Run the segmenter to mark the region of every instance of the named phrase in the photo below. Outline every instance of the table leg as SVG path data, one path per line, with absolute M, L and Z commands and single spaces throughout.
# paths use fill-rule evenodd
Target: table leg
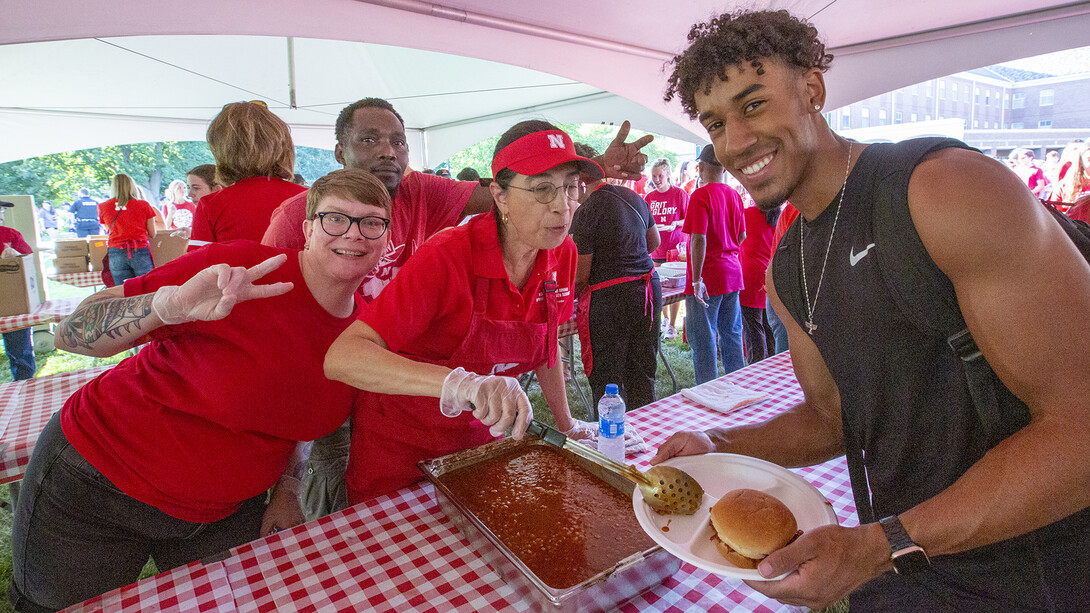
M 676 394 L 678 390 L 676 377 L 662 349 L 661 340 L 658 350 L 658 355 L 669 374 L 672 382 L 672 393 Z
M 588 419 L 592 421 L 597 421 L 598 417 L 595 409 L 589 401 L 576 375 L 574 352 L 574 339 L 575 335 L 569 335 L 560 340 L 564 343 L 566 355 L 567 367 L 570 377 L 570 381 L 575 387 L 580 398 L 587 410 Z

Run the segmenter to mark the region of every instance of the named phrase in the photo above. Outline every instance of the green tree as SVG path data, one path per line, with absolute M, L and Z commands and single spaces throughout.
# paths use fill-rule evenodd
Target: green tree
M 341 164 L 336 161 L 332 150 L 300 146 L 296 148 L 295 171 L 304 176 L 308 184 L 312 184 L 317 179 L 334 170 L 342 168 Z

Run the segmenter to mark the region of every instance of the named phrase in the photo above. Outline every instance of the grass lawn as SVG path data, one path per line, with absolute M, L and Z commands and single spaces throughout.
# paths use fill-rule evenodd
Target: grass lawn
M 38 376 L 120 362 L 124 355 L 107 358 L 91 358 L 54 350 L 37 356 Z M 670 364 L 677 379 L 679 390 L 695 384 L 690 347 L 679 339 L 662 342 L 663 353 Z M 0 584 L 5 592 L 11 576 L 11 540 L 12 509 L 8 504 L 9 496 L 7 487 L 0 487 L 0 499 L 5 504 L 0 510 Z M 529 396 L 537 419 L 551 425 L 556 425 L 535 381 L 529 389 Z M 90 295 L 91 290 L 70 287 L 49 281 L 50 298 Z M 657 398 L 665 398 L 673 393 L 670 378 L 660 358 L 656 386 Z M 568 385 L 568 400 L 574 418 L 586 421 L 590 419 L 583 404 L 572 385 Z M 589 401 L 590 389 L 577 353 L 575 360 L 577 376 Z M 0 352 L 0 383 L 12 381 L 6 355 Z M 847 613 L 848 609 L 846 601 L 826 609 L 824 613 Z M 150 559 L 140 578 L 151 576 L 157 571 Z M 13 611 L 5 596 L 0 601 L 0 613 L 8 613 Z M 578 339 L 575 346 L 578 352 Z

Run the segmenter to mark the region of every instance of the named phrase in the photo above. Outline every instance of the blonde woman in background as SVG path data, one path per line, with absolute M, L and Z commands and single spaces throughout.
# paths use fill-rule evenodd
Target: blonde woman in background
M 166 191 L 166 197 L 170 200 L 163 206 L 163 213 L 165 217 L 165 224 L 168 229 L 188 228 L 192 227 L 196 205 L 188 200 L 186 182 L 177 179 L 170 182 Z
M 108 229 L 108 247 L 107 254 L 110 271 L 115 285 L 120 285 L 127 279 L 143 275 L 151 271 L 154 266 L 150 251 L 150 239 L 156 235 L 156 211 L 146 200 L 140 198 L 140 189 L 127 174 L 116 174 L 111 181 L 110 190 L 112 198 L 98 205 L 99 222 Z

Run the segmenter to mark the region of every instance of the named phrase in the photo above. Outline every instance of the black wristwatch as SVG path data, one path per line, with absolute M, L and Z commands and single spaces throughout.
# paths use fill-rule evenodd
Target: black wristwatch
M 891 550 L 891 557 L 895 572 L 899 574 L 911 574 L 926 570 L 930 567 L 930 562 L 924 549 L 911 540 L 897 516 L 893 515 L 879 521 L 890 544 Z

